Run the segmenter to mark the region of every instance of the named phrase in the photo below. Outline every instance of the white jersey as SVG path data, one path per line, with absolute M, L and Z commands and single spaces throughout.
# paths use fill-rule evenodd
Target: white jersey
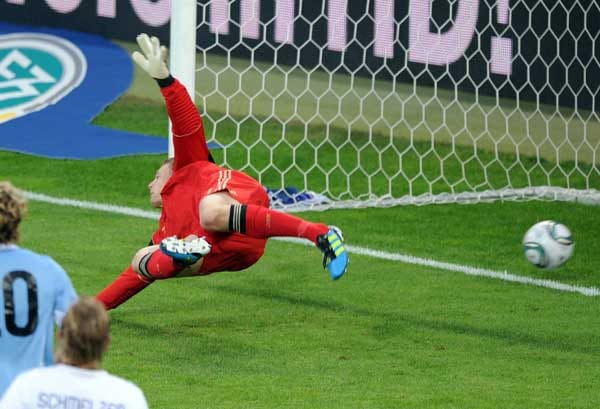
M 34 408 L 41 409 L 62 408 L 69 409 L 73 408 L 84 409 L 147 409 L 148 407 L 144 394 L 138 386 L 131 382 L 110 374 L 104 370 L 85 369 L 62 364 L 52 366 L 36 368 L 23 373 L 15 379 L 0 401 L 0 409 L 24 409 Z

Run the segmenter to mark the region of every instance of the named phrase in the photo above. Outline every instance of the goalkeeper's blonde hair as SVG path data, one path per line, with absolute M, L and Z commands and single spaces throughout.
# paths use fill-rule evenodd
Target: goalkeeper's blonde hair
M 8 181 L 0 181 L 0 244 L 18 243 L 20 237 L 19 228 L 20 223 L 27 211 L 27 204 L 24 195 Z

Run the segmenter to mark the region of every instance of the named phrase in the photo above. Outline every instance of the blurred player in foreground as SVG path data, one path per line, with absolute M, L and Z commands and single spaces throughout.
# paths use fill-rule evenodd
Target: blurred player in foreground
M 57 365 L 48 367 L 32 369 L 18 376 L 6 392 L 0 403 L 0 409 L 53 408 L 112 408 L 147 409 L 148 407 L 144 394 L 138 386 L 126 380 L 110 374 L 101 368 L 102 358 L 108 347 L 110 340 L 110 324 L 108 315 L 103 305 L 93 297 L 83 297 L 69 308 L 58 334 L 58 346 L 56 354 Z
M 0 293 L 0 397 L 12 380 L 20 373 L 31 368 L 53 363 L 54 332 L 54 323 L 59 325 L 70 304 L 78 298 L 66 272 L 49 256 L 38 254 L 17 245 L 20 237 L 19 226 L 26 213 L 27 206 L 24 196 L 9 182 L 0 180 L 0 279 L 3 289 Z
M 313 242 L 324 254 L 323 263 L 335 281 L 346 272 L 348 257 L 339 228 L 319 223 L 313 223 L 285 213 L 270 209 L 268 196 L 264 187 L 251 177 L 241 172 L 224 168 L 214 164 L 206 142 L 204 128 L 201 117 L 183 85 L 171 75 L 166 64 L 166 48 L 161 46 L 157 38 L 141 34 L 136 38 L 141 52 L 133 52 L 133 60 L 156 81 L 165 100 L 168 114 L 172 122 L 174 158 L 166 160 L 157 171 L 154 179 L 149 185 L 151 205 L 162 209 L 158 230 L 153 234 L 151 245 L 138 251 L 127 269 L 96 297 L 109 309 L 115 308 L 157 279 L 165 279 L 177 276 L 204 275 L 222 271 L 235 271 L 245 269 L 257 262 L 263 254 L 267 238 L 279 236 L 302 237 Z

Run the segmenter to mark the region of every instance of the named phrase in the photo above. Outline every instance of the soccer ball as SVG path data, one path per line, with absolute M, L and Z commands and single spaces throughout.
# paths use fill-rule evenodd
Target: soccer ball
M 548 220 L 534 224 L 525 234 L 523 240 L 523 249 L 525 256 L 529 262 L 538 267 L 546 269 L 558 267 L 564 263 L 571 257 L 574 247 L 574 242 L 569 228 L 565 225 L 555 221 Z

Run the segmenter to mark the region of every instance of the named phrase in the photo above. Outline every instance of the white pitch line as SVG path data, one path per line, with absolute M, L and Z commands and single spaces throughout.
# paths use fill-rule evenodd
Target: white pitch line
M 159 212 L 147 211 L 140 209 L 114 205 L 63 198 L 58 198 L 28 191 L 24 191 L 25 196 L 30 200 L 65 206 L 77 207 L 82 209 L 95 210 L 118 214 L 158 220 L 160 216 Z
M 551 280 L 531 278 L 510 273 L 444 262 L 397 253 L 392 253 L 355 246 L 347 245 L 347 249 L 350 253 L 382 259 L 423 266 L 461 273 L 468 275 L 485 277 L 523 284 L 537 286 L 565 292 L 574 292 L 589 296 L 600 296 L 600 288 L 576 286 Z M 106 212 L 149 219 L 158 220 L 160 215 L 158 212 L 144 210 L 135 208 L 70 199 L 53 197 L 43 194 L 25 191 L 26 197 L 30 200 L 59 205 Z M 278 240 L 308 245 L 307 240 L 292 238 L 278 238 Z

